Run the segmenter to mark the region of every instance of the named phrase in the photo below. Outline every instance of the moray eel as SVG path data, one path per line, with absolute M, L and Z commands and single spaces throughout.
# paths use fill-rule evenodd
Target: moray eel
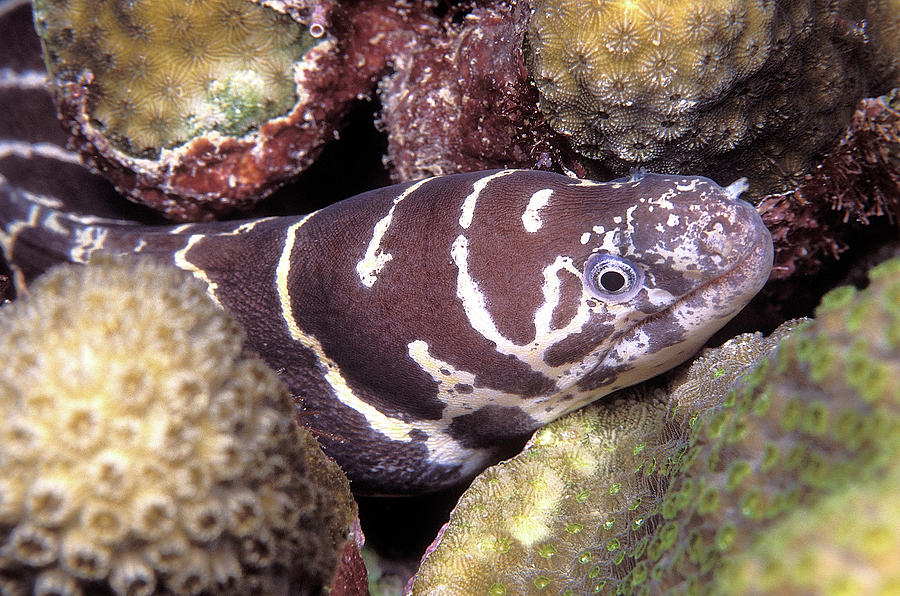
M 248 345 L 280 373 L 295 399 L 302 422 L 316 431 L 326 452 L 338 461 L 359 493 L 395 494 L 428 492 L 465 481 L 495 460 L 511 442 L 522 441 L 539 426 L 615 390 L 644 380 L 684 361 L 750 300 L 766 281 L 772 264 L 772 239 L 753 207 L 739 198 L 741 183 L 724 188 L 706 178 L 642 174 L 603 184 L 546 172 L 503 170 L 452 175 L 392 186 L 358 195 L 308 215 L 168 226 L 150 226 L 62 212 L 52 198 L 33 197 L 7 185 L 0 200 L 0 244 L 20 286 L 57 260 L 85 262 L 96 252 L 147 254 L 185 270 L 207 283 L 209 294 L 246 326 Z

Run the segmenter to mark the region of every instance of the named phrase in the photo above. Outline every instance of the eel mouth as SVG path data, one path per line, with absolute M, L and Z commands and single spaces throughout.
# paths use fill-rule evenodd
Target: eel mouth
M 717 276 L 677 299 L 667 308 L 649 316 L 623 332 L 584 378 L 601 375 L 610 379 L 610 383 L 599 385 L 602 395 L 645 380 L 682 363 L 696 353 L 710 337 L 741 311 L 766 283 L 772 267 L 774 250 L 770 233 L 751 204 L 735 198 L 736 205 L 747 214 L 747 234 L 741 237 L 738 245 L 743 249 L 732 265 Z M 641 335 L 650 340 L 641 350 L 625 353 L 624 347 L 639 345 Z M 672 338 L 674 333 L 682 335 L 679 341 L 665 341 Z M 663 338 L 654 346 L 653 338 Z

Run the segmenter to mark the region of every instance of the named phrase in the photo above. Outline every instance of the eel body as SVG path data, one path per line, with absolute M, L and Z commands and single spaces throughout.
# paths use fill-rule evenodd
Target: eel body
M 685 360 L 745 305 L 767 280 L 772 260 L 771 237 L 752 206 L 738 198 L 739 184 L 724 188 L 705 178 L 646 174 L 603 184 L 545 172 L 502 170 L 444 176 L 370 191 L 304 216 L 166 226 L 150 226 L 63 212 L 52 198 L 30 196 L 9 185 L 0 190 L 0 244 L 20 287 L 56 261 L 85 262 L 97 252 L 146 254 L 192 273 L 208 285 L 209 294 L 246 326 L 248 345 L 281 374 L 302 413 L 301 421 L 316 431 L 326 451 L 340 463 L 358 492 L 395 494 L 431 491 L 464 481 L 495 460 L 511 442 L 521 441 L 542 424 L 617 389 L 647 379 Z

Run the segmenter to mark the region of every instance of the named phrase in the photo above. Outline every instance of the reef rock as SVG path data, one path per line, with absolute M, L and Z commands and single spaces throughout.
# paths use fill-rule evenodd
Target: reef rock
M 746 175 L 753 198 L 792 190 L 837 141 L 860 98 L 888 91 L 900 78 L 900 7 L 896 1 L 775 3 L 753 0 L 653 2 L 562 0 L 447 2 L 334 2 L 330 0 L 225 0 L 180 6 L 142 1 L 105 4 L 88 18 L 79 0 L 38 5 L 37 19 L 63 122 L 77 151 L 129 197 L 181 220 L 208 219 L 249 207 L 307 168 L 341 128 L 352 103 L 377 96 L 383 109 L 378 123 L 388 136 L 388 162 L 397 181 L 495 167 L 547 168 L 602 179 L 623 175 L 638 164 L 655 171 L 708 175 L 724 185 Z M 246 30 L 232 31 L 228 15 L 240 13 Z
M 854 593 L 873 593 L 896 583 L 896 569 L 885 563 L 896 551 L 895 532 L 896 508 L 889 506 L 866 510 L 856 482 L 886 493 L 897 477 L 896 455 L 900 449 L 900 390 L 893 381 L 900 372 L 900 259 L 894 259 L 871 270 L 871 287 L 862 292 L 844 286 L 826 295 L 811 324 L 785 324 L 769 338 L 746 334 L 708 351 L 658 384 L 620 392 L 616 401 L 596 404 L 540 429 L 524 453 L 483 473 L 464 494 L 444 531 L 426 556 L 411 588 L 413 594 L 538 593 L 546 588 L 555 593 L 661 593 L 667 590 L 733 593 L 742 585 L 758 593 L 777 593 L 786 587 L 821 588 L 825 593 L 843 586 L 860 586 Z M 853 507 L 854 531 L 869 529 L 869 534 L 822 543 L 838 531 L 824 532 L 796 556 L 806 567 L 796 576 L 791 565 L 781 565 L 765 548 L 778 534 L 798 546 L 804 535 L 797 516 L 812 509 L 821 527 L 828 512 L 839 506 Z M 846 566 L 828 570 L 832 555 L 842 555 Z M 757 570 L 765 571 L 766 584 L 757 583 Z M 854 556 L 869 557 L 851 564 Z M 821 572 L 807 565 L 823 565 Z
M 379 92 L 384 108 L 381 123 L 389 138 L 388 160 L 398 181 L 492 167 L 549 168 L 602 179 L 624 175 L 636 165 L 655 171 L 707 175 L 726 185 L 743 175 L 750 180 L 750 198 L 793 190 L 838 141 L 860 99 L 886 92 L 900 81 L 900 8 L 896 2 L 831 2 L 775 4 L 757 0 L 646 2 L 567 0 L 538 0 L 513 3 L 478 2 L 469 12 L 451 10 L 442 23 L 393 59 L 394 72 L 382 81 Z
M 842 139 L 813 171 L 805 176 L 799 187 L 792 192 L 768 196 L 759 204 L 759 211 L 772 234 L 775 251 L 772 279 L 778 280 L 799 274 L 806 275 L 817 273 L 825 263 L 835 258 L 849 247 L 852 237 L 878 220 L 888 224 L 876 230 L 867 229 L 865 235 L 895 237 L 900 221 L 900 90 L 894 89 L 886 96 L 861 100 Z
M 537 108 L 537 93 L 529 82 L 524 68 L 521 26 L 528 12 L 523 2 L 512 6 L 480 7 L 467 14 L 461 24 L 446 24 L 444 33 L 435 35 L 395 60 L 395 72 L 381 81 L 379 92 L 383 105 L 380 124 L 388 134 L 388 158 L 395 180 L 409 180 L 438 175 L 505 167 L 550 167 L 552 157 L 579 168 L 570 151 L 558 150 L 550 141 L 555 135 Z
M 31 285 L 29 295 L 0 308 L 0 544 L 0 592 L 47 594 L 197 594 L 293 594 L 316 593 L 332 582 L 351 534 L 356 510 L 347 481 L 335 463 L 324 456 L 313 437 L 297 425 L 291 400 L 275 374 L 256 357 L 242 353 L 243 330 L 205 294 L 205 285 L 181 272 L 144 261 L 130 261 L 54 268 Z

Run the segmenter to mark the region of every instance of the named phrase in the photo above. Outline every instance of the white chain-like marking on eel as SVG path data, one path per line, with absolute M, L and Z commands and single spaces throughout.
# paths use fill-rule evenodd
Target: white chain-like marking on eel
M 749 301 L 766 281 L 772 264 L 772 239 L 753 207 L 739 198 L 742 182 L 723 188 L 707 178 L 637 174 L 628 179 L 599 184 L 541 171 L 503 170 L 445 176 L 369 191 L 305 216 L 153 227 L 66 213 L 7 184 L 0 200 L 0 244 L 21 285 L 57 260 L 84 262 L 96 251 L 146 254 L 189 271 L 207 284 L 211 295 L 247 328 L 248 345 L 280 373 L 328 454 L 338 460 L 358 492 L 397 494 L 436 490 L 468 479 L 495 460 L 509 442 L 524 439 L 539 426 L 615 390 L 644 380 L 684 361 Z

